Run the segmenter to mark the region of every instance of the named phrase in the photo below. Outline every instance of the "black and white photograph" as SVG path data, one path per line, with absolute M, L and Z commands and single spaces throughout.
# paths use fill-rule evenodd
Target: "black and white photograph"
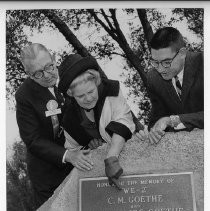
M 22 5 L 5 7 L 4 12 L 5 39 L 4 50 L 5 58 L 3 62 L 5 69 L 6 133 L 5 138 L 6 184 L 5 205 L 7 211 L 162 211 L 204 211 L 204 70 L 208 61 L 206 54 L 205 24 L 207 11 L 204 4 L 179 2 L 172 4 L 166 2 L 145 4 L 125 2 L 121 4 L 108 3 L 74 4 L 62 2 L 61 5 L 49 1 L 43 6 Z

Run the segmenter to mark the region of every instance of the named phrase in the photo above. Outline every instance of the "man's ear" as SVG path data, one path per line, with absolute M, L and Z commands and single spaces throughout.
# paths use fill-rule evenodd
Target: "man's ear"
M 54 52 L 51 57 L 53 62 L 56 63 L 56 56 Z
M 29 73 L 28 76 L 28 77 L 33 80 L 34 80 L 33 75 L 32 77 Z
M 180 53 L 181 58 L 185 59 L 187 53 L 187 49 L 184 47 L 179 50 L 179 55 Z
M 29 72 L 30 71 L 26 71 L 25 69 L 27 68 L 24 67 L 24 71 L 27 76 L 32 79 L 33 79 L 33 78 Z
M 72 92 L 69 88 L 66 93 L 67 93 L 68 96 L 73 97 L 73 96 Z
M 184 47 L 182 47 L 179 51 L 181 55 L 186 55 L 187 49 Z

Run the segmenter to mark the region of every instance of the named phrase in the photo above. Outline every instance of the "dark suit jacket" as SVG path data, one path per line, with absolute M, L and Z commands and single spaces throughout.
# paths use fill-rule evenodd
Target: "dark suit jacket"
M 22 139 L 26 145 L 27 149 L 27 158 L 29 175 L 31 180 L 34 187 L 37 191 L 48 192 L 52 194 L 54 190 L 63 180 L 70 172 L 73 167 L 69 164 L 63 164 L 62 159 L 65 151 L 64 144 L 64 135 L 62 134 L 61 138 L 54 139 L 52 122 L 51 121 L 51 117 L 46 117 L 45 112 L 47 110 L 46 105 L 49 100 L 56 100 L 55 98 L 47 88 L 41 86 L 29 78 L 24 81 L 24 82 L 18 90 L 15 95 L 16 101 L 16 115 L 17 121 L 19 128 L 20 135 Z
M 148 89 L 152 105 L 152 111 L 150 119 L 149 128 L 153 126 L 154 124 L 159 118 L 172 115 L 179 115 L 181 122 L 186 126 L 187 130 L 191 130 L 194 128 L 204 128 L 204 83 L 203 60 L 203 53 L 187 52 L 184 69 L 181 102 L 179 99 L 171 80 L 167 81 L 163 79 L 159 73 L 155 70 L 149 71 L 147 75 Z

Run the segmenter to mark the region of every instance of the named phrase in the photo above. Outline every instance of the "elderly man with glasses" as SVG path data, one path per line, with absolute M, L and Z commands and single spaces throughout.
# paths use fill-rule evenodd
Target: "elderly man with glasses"
M 64 163 L 64 157 L 66 150 L 64 147 L 65 138 L 62 129 L 60 125 L 65 105 L 63 96 L 58 91 L 56 86 L 58 82 L 58 71 L 55 63 L 55 59 L 42 44 L 33 44 L 24 48 L 21 53 L 21 60 L 25 70 L 29 77 L 25 80 L 18 90 L 15 95 L 16 101 L 16 114 L 20 135 L 27 148 L 27 164 L 29 176 L 34 190 L 36 209 L 40 206 L 52 195 L 54 191 L 71 171 L 73 167 L 70 163 Z
M 204 129 L 204 99 L 203 56 L 203 52 L 191 52 L 186 50 L 185 43 L 181 34 L 178 30 L 172 27 L 166 27 L 158 30 L 154 35 L 151 41 L 151 64 L 154 68 L 147 73 L 147 86 L 152 105 L 152 110 L 149 123 L 149 132 L 146 128 L 135 135 L 138 138 L 142 140 L 149 139 L 151 143 L 158 143 L 166 131 L 175 131 L 186 130 L 190 131 L 195 128 Z

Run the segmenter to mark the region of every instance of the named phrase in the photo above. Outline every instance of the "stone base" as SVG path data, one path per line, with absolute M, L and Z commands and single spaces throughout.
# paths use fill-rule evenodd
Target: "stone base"
M 194 183 L 196 203 L 197 211 L 204 211 L 204 168 L 204 155 L 203 130 L 197 130 L 197 129 L 191 132 L 166 133 L 162 140 L 156 145 L 151 145 L 146 142 L 140 142 L 129 140 L 121 153 L 119 160 L 124 171 L 123 175 L 133 175 L 145 174 L 166 173 L 193 172 Z M 54 194 L 45 204 L 40 207 L 39 211 L 77 211 L 79 208 L 79 179 L 89 177 L 101 177 L 105 176 L 104 167 L 104 161 L 108 147 L 109 145 L 105 144 L 97 149 L 92 151 L 92 159 L 94 163 L 94 167 L 93 170 L 84 172 L 77 170 L 75 167 L 64 181 L 56 190 Z

